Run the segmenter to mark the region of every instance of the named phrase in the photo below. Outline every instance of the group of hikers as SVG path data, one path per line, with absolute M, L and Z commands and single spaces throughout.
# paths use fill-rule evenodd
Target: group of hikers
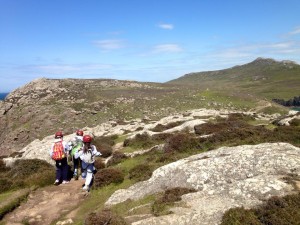
M 96 156 L 101 156 L 101 153 L 97 150 L 96 146 L 91 144 L 92 140 L 92 136 L 88 135 L 83 135 L 83 130 L 77 130 L 76 135 L 73 139 L 68 142 L 63 140 L 63 132 L 59 131 L 55 133 L 55 138 L 54 142 L 51 146 L 50 153 L 50 157 L 55 160 L 56 168 L 56 179 L 53 185 L 65 184 L 69 183 L 69 176 L 68 178 L 69 169 L 68 158 L 71 158 L 73 165 L 73 176 L 75 180 L 78 180 L 79 174 L 79 169 L 81 172 L 81 177 L 85 182 L 82 188 L 85 191 L 89 191 L 93 180 L 93 176 L 96 170 L 94 164 Z

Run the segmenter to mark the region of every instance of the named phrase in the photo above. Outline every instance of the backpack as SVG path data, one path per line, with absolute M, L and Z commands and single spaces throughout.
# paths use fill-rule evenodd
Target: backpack
M 64 158 L 65 158 L 65 154 L 64 149 L 62 142 L 63 141 L 58 141 L 60 142 L 55 142 L 53 148 L 52 159 L 55 160 L 60 160 Z
M 83 142 L 79 139 L 76 138 L 76 140 L 73 146 L 71 151 L 71 155 L 74 156 L 77 151 L 83 147 Z

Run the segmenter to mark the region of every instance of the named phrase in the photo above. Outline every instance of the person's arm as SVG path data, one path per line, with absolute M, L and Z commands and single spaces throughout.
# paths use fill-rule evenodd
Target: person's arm
M 97 156 L 101 156 L 102 155 L 101 152 L 97 151 L 96 145 L 95 147 L 94 145 L 92 146 L 93 152 L 92 150 L 93 155 Z
M 54 144 L 52 144 L 50 149 L 49 152 L 50 157 L 52 158 L 53 152 L 53 148 Z

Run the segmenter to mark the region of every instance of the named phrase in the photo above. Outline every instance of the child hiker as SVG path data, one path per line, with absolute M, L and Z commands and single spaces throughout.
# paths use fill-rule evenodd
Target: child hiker
M 76 132 L 76 136 L 68 143 L 71 157 L 72 157 L 73 167 L 73 176 L 75 180 L 78 180 L 79 168 L 81 165 L 81 159 L 79 158 L 75 158 L 75 153 L 80 149 L 83 147 L 83 131 L 81 130 L 77 130 Z
M 68 169 L 67 156 L 69 149 L 69 148 L 65 141 L 63 141 L 63 132 L 59 131 L 55 133 L 55 138 L 54 142 L 51 147 L 50 152 L 50 156 L 54 161 L 55 159 L 56 169 L 56 179 L 54 183 L 54 185 L 58 185 L 62 182 L 64 184 L 69 183 L 67 176 L 68 174 Z
M 90 189 L 92 183 L 93 177 L 93 173 L 97 170 L 94 166 L 95 158 L 95 156 L 101 156 L 101 153 L 97 151 L 96 146 L 91 144 L 93 138 L 89 135 L 84 135 L 83 137 L 83 141 L 84 145 L 80 150 L 75 153 L 75 158 L 80 158 L 82 161 L 82 178 L 85 178 L 85 183 L 83 187 L 83 190 L 88 192 Z

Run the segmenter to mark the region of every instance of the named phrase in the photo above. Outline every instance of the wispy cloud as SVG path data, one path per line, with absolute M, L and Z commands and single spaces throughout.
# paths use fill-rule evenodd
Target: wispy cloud
M 25 65 L 18 67 L 18 70 L 21 70 L 26 72 L 42 74 L 52 74 L 57 75 L 72 74 L 70 75 L 82 74 L 95 73 L 112 68 L 112 65 L 106 64 L 50 64 L 46 65 Z
M 117 49 L 124 48 L 125 46 L 125 44 L 123 40 L 115 39 L 108 39 L 106 40 L 97 40 L 92 42 L 93 44 L 94 45 L 104 51 L 116 50 Z
M 295 28 L 293 31 L 292 31 L 287 34 L 289 35 L 292 36 L 290 35 L 295 35 L 300 34 L 300 27 Z
M 159 26 L 157 27 L 160 27 L 162 29 L 170 30 L 174 29 L 174 25 L 172 24 L 161 23 L 157 25 Z
M 164 44 L 160 45 L 157 45 L 154 47 L 152 52 L 155 53 L 175 53 L 182 52 L 183 50 L 179 45 L 175 44 Z

